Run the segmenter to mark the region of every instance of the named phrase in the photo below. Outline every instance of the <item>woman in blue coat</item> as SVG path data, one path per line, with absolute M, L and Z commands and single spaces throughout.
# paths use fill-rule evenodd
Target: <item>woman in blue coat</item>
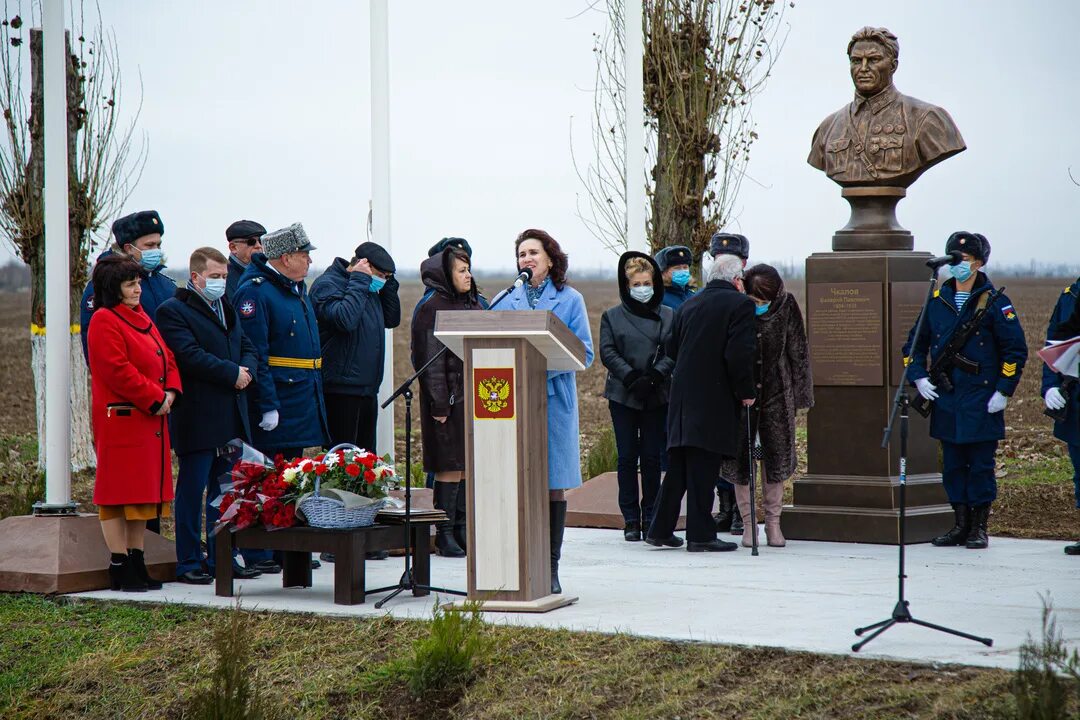
M 565 284 L 569 260 L 555 239 L 544 230 L 530 229 L 521 233 L 514 243 L 518 272 L 528 269 L 533 273 L 530 282 L 516 289 L 493 309 L 500 310 L 550 310 L 584 343 L 586 350 L 586 368 L 593 362 L 594 354 L 587 312 L 582 294 Z M 565 490 L 582 485 L 580 464 L 579 423 L 576 378 L 574 371 L 547 371 L 548 455 L 552 593 L 561 593 L 558 570 L 566 517 Z

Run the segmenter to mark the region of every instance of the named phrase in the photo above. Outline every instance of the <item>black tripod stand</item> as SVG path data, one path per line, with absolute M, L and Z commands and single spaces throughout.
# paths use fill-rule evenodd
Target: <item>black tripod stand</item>
M 855 629 L 855 634 L 860 637 L 869 630 L 873 633 L 853 645 L 852 650 L 857 653 L 868 643 L 898 623 L 911 623 L 934 630 L 954 635 L 992 646 L 992 639 L 980 637 L 917 619 L 910 612 L 909 603 L 905 598 L 906 491 L 907 469 L 907 445 L 909 430 L 909 411 L 910 401 L 906 389 L 909 366 L 905 365 L 899 384 L 888 424 L 884 431 L 882 448 L 888 448 L 895 421 L 899 415 L 900 435 L 899 481 L 899 543 L 898 600 L 889 618 L 873 624 Z M 929 266 L 933 269 L 926 298 L 916 323 L 913 335 L 913 344 L 919 336 L 936 286 L 937 271 L 940 266 L 931 262 Z
M 405 534 L 406 538 L 405 555 L 405 570 L 397 584 L 369 591 L 366 594 L 375 594 L 391 591 L 387 596 L 375 604 L 375 608 L 380 609 L 388 602 L 404 591 L 421 590 L 433 591 L 451 595 L 467 596 L 467 592 L 420 584 L 415 581 L 412 566 L 413 538 L 411 520 L 411 456 L 412 404 L 413 394 L 411 384 L 447 352 L 448 348 L 444 346 L 413 374 L 401 384 L 387 400 L 382 403 L 381 408 L 386 408 L 399 397 L 403 397 L 405 401 L 405 452 L 406 456 L 405 477 Z M 517 281 L 498 296 L 487 308 L 492 308 L 513 290 L 531 277 L 531 272 L 522 272 Z

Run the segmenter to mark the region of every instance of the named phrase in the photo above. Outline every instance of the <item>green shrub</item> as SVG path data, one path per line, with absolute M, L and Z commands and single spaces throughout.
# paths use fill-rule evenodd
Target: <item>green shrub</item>
M 429 634 L 415 642 L 411 656 L 404 663 L 403 670 L 410 693 L 415 697 L 422 697 L 430 694 L 465 687 L 491 654 L 491 640 L 486 633 L 479 602 L 469 600 L 461 610 L 441 608 L 437 599 L 434 606 L 433 617 Z
M 1068 706 L 1073 705 L 1073 711 L 1080 709 L 1080 656 L 1076 650 L 1070 651 L 1053 616 L 1052 603 L 1048 595 L 1042 598 L 1042 637 L 1038 642 L 1029 636 L 1020 649 L 1020 663 L 1013 685 L 1018 711 L 1017 717 L 1021 720 L 1067 720 L 1075 717 Z
M 241 609 L 239 600 L 235 607 L 226 613 L 214 633 L 214 647 L 216 658 L 210 689 L 195 696 L 191 703 L 189 716 L 198 720 L 263 720 L 273 717 L 262 696 L 258 671 L 252 667 L 250 648 L 253 625 L 252 621 Z
M 590 479 L 607 472 L 614 472 L 617 468 L 618 456 L 613 427 L 607 426 L 603 431 L 597 441 L 588 451 L 586 455 L 583 473 L 586 478 Z

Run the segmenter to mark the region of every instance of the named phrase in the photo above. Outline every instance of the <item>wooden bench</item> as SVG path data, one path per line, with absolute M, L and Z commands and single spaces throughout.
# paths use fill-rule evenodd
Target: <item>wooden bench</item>
M 216 596 L 233 597 L 233 550 L 242 548 L 275 550 L 283 553 L 282 587 L 312 587 L 312 575 L 310 553 L 334 553 L 334 603 L 344 605 L 360 604 L 365 602 L 365 556 L 367 552 L 397 549 L 405 546 L 405 526 L 401 524 L 378 524 L 361 528 L 337 530 L 301 526 L 271 531 L 260 526 L 233 532 L 223 531 L 216 536 Z M 413 555 L 412 562 L 415 583 L 419 586 L 430 585 L 430 553 L 429 538 L 432 521 L 415 521 L 411 522 Z M 412 593 L 417 596 L 429 595 L 429 590 L 418 587 Z

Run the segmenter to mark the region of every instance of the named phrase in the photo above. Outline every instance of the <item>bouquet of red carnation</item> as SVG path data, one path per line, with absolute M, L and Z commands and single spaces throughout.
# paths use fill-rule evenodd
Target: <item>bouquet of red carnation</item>
M 269 529 L 287 528 L 296 524 L 295 505 L 300 496 L 313 489 L 313 483 L 304 484 L 304 478 L 286 477 L 285 472 L 287 465 L 280 453 L 271 461 L 262 453 L 239 440 L 228 443 L 226 456 L 231 462 L 231 469 L 220 478 L 221 495 L 210 504 L 217 506 L 221 514 L 213 532 L 218 532 L 227 527 L 235 531 L 260 523 Z

